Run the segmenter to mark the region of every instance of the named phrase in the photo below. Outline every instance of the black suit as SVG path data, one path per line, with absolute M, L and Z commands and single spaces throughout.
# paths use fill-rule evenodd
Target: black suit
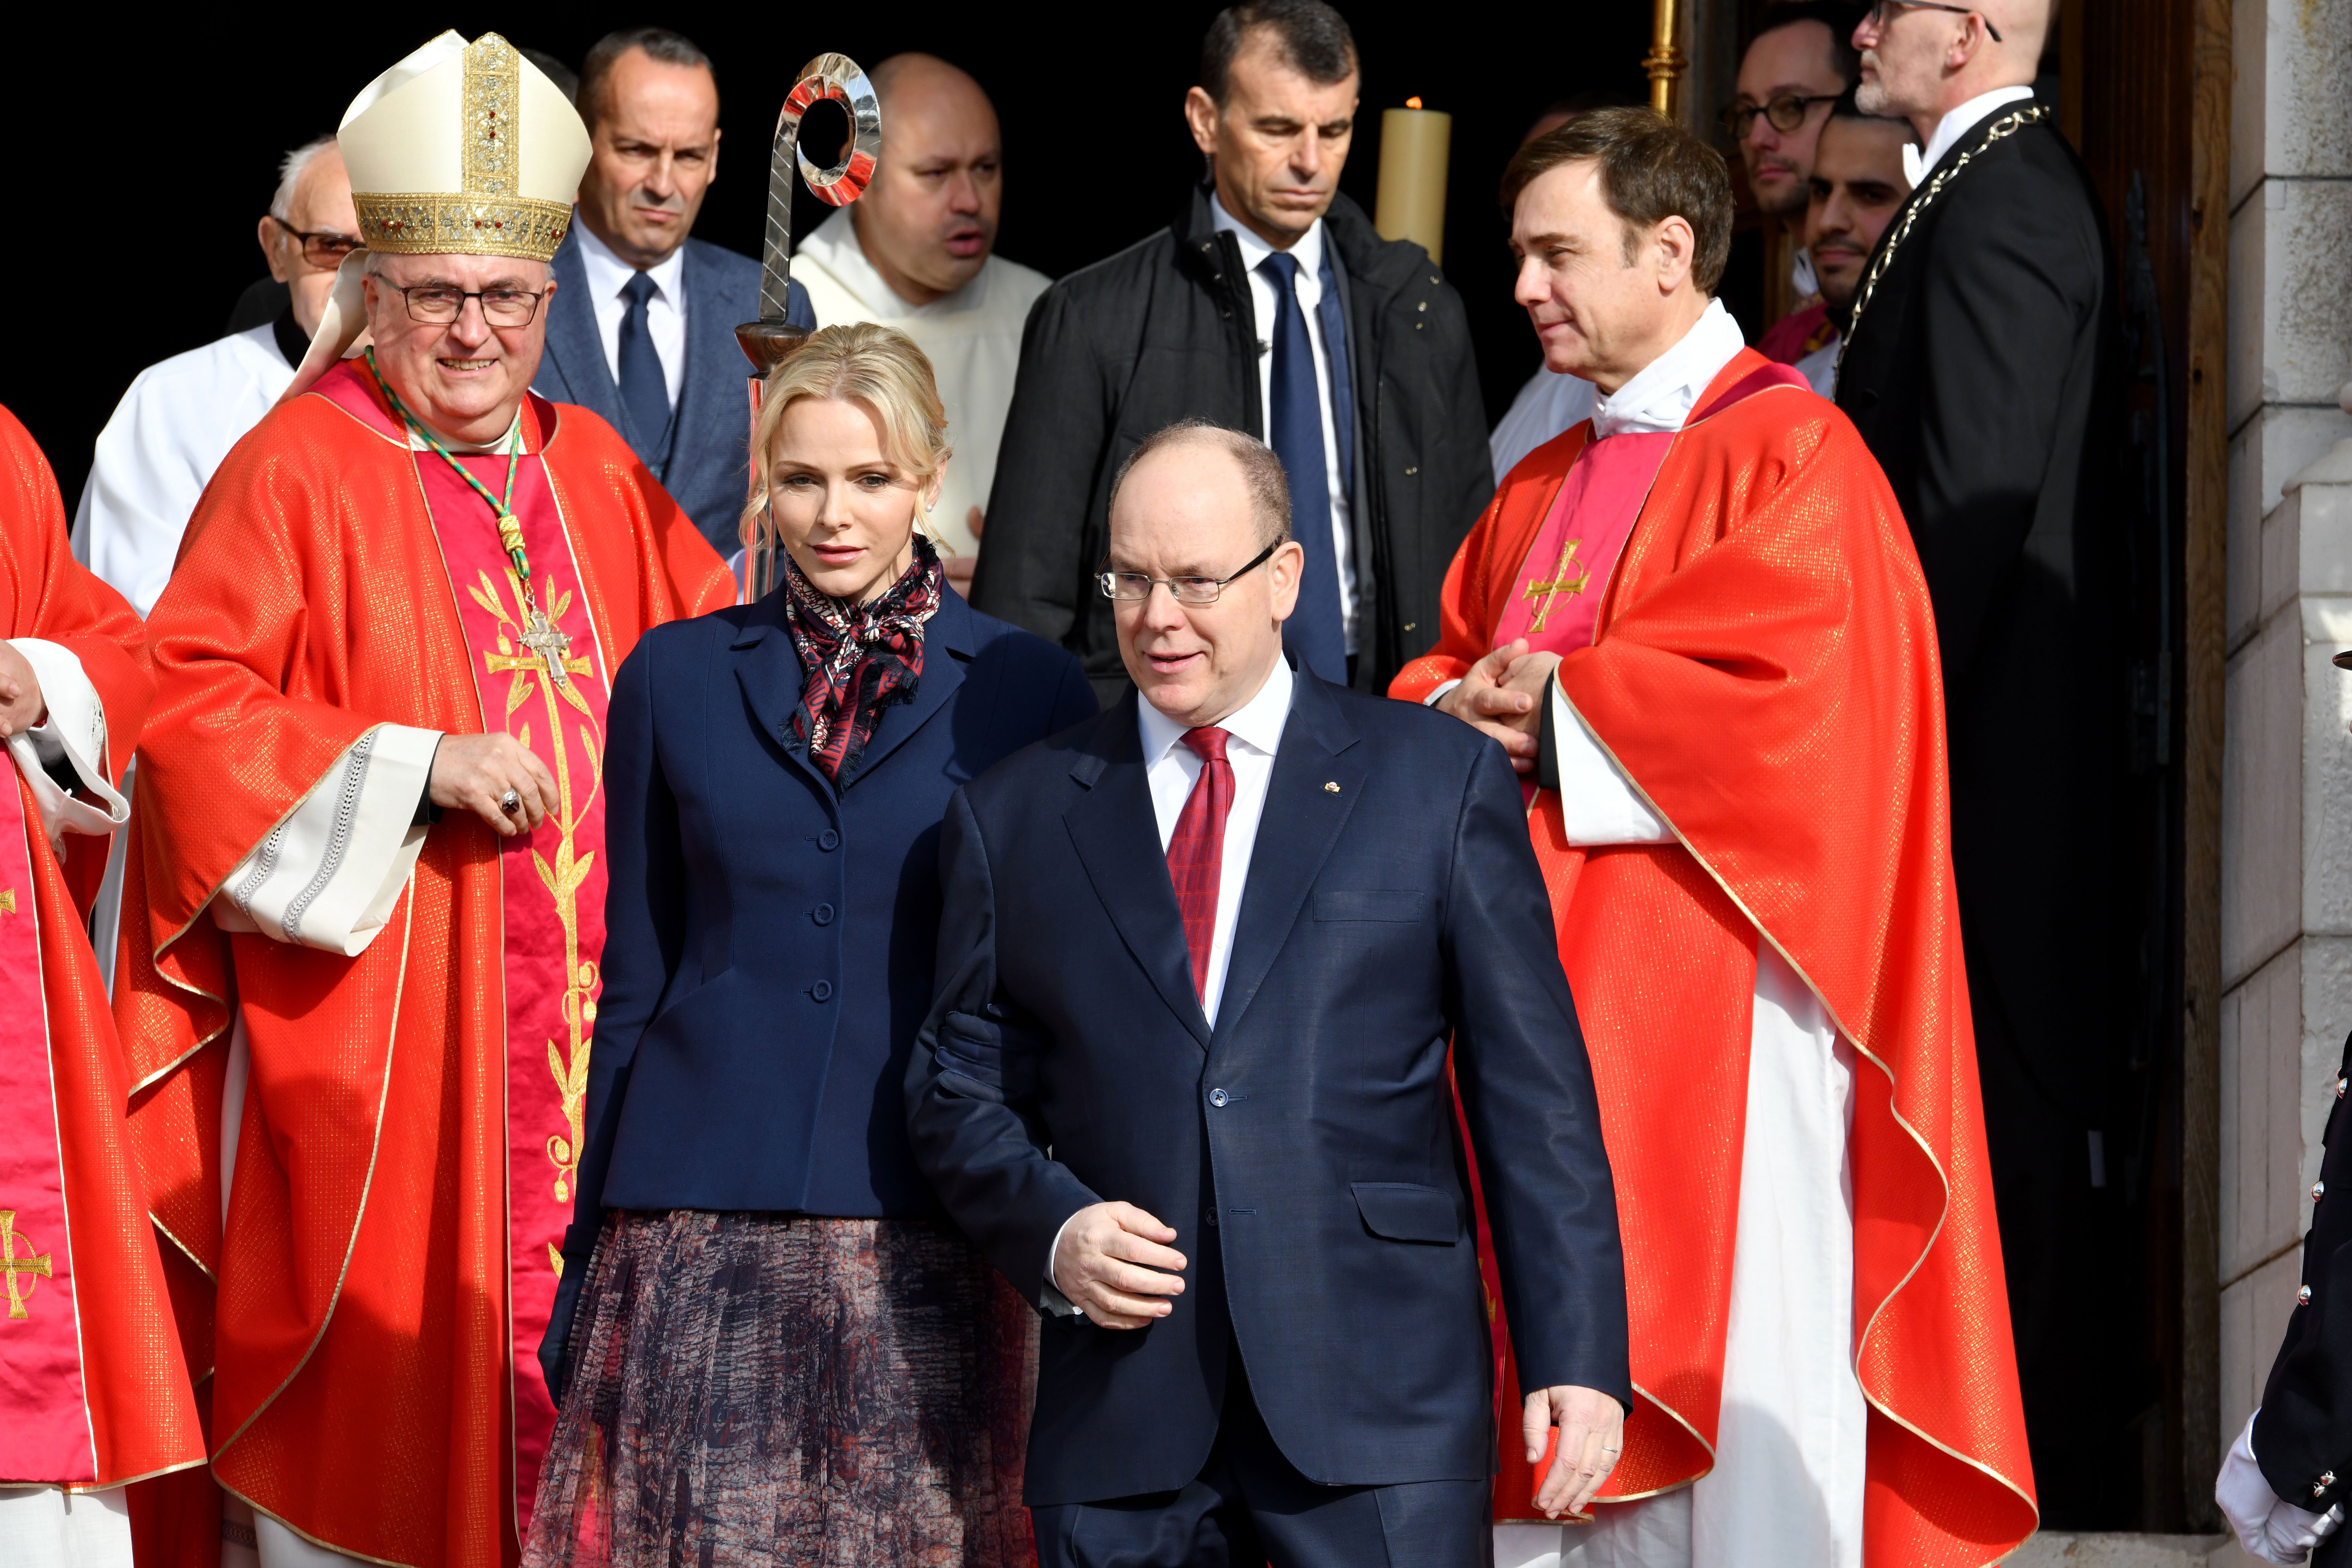
M 2122 1263 L 2095 1250 L 2123 1244 L 2118 1179 L 2095 1190 L 2090 1133 L 2101 1130 L 2119 1168 L 2137 1121 L 2113 1103 L 2126 1077 L 2119 942 L 2132 925 L 2117 874 L 2126 710 L 2116 610 L 2125 582 L 2115 531 L 2117 342 L 2113 273 L 2099 204 L 2085 171 L 2050 118 L 1993 135 L 2029 103 L 2010 103 L 1962 136 L 1886 230 L 1879 248 L 1895 247 L 1882 277 L 1860 305 L 1838 374 L 1837 398 L 1885 471 L 1916 542 L 1937 624 L 1949 739 L 1953 848 L 1991 1159 L 2035 1468 L 2062 1520 L 2102 1485 L 2083 1469 L 2116 1448 L 2107 1392 L 2084 1392 L 2127 1375 L 2128 1340 L 2082 1307 L 2082 1289 Z M 1936 175 L 1969 159 L 1931 197 Z
M 2294 1310 L 2268 1379 L 2252 1436 L 2252 1448 L 2263 1475 L 2281 1500 L 2321 1514 L 2352 1496 L 2352 1136 L 2346 1136 L 2346 1097 L 2352 1085 L 2352 1037 L 2348 1037 L 2324 1137 L 2321 1185 L 2303 1253 L 2301 1284 L 2311 1295 Z M 2340 1568 L 2352 1562 L 2352 1531 L 2338 1528 L 2312 1555 L 2316 1568 Z
M 972 604 L 1076 653 L 1107 705 L 1127 686 L 1110 605 L 1091 583 L 1106 547 L 1110 489 L 1119 466 L 1149 435 L 1193 416 L 1265 437 L 1254 305 L 1237 240 L 1214 231 L 1207 187 L 1200 186 L 1170 227 L 1055 284 L 1032 308 L 992 487 Z M 1323 220 L 1349 333 L 1343 349 L 1349 374 L 1344 433 L 1359 610 L 1356 689 L 1382 693 L 1398 668 L 1429 649 L 1437 634 L 1440 585 L 1454 552 L 1495 490 L 1482 399 L 1463 302 L 1420 246 L 1381 239 L 1360 207 L 1339 195 Z
M 1221 1433 L 1256 1415 L 1226 1397 L 1236 1351 L 1273 1448 L 1310 1484 L 1328 1488 L 1462 1482 L 1472 1523 L 1483 1521 L 1494 1438 L 1488 1334 L 1446 1069 L 1449 1037 L 1503 1269 L 1507 1306 L 1526 1385 L 1582 1384 L 1630 1404 L 1624 1294 L 1614 1199 L 1586 1056 L 1524 821 L 1521 790 L 1499 747 L 1419 706 L 1366 698 L 1301 674 L 1275 763 L 1213 1031 L 1201 1008 L 1146 780 L 1133 691 L 1111 711 L 1016 754 L 960 792 L 945 820 L 938 997 L 909 1065 L 906 1099 L 915 1155 L 953 1215 L 1025 1296 L 1045 1302 L 1049 1251 L 1066 1218 L 1099 1200 L 1129 1200 L 1176 1228 L 1191 1266 L 1171 1317 L 1129 1332 L 1060 1317 L 1046 1321 L 1025 1486 L 1033 1508 L 1167 1494 L 1200 1478 Z

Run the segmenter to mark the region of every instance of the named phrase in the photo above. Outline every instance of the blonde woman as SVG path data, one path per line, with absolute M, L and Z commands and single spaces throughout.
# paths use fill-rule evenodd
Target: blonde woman
M 1033 1561 L 1020 1495 L 1031 1312 L 943 1216 L 907 1149 L 898 1084 L 932 994 L 940 822 L 957 786 L 1014 751 L 1095 713 L 1097 701 L 1071 655 L 971 609 L 948 584 L 924 526 L 950 451 L 929 363 L 900 332 L 863 323 L 820 330 L 770 377 L 751 451 L 763 485 L 746 514 L 746 542 L 771 529 L 782 548 L 779 587 L 758 603 L 656 629 L 621 667 L 614 689 L 605 780 L 609 864 L 604 976 L 589 1079 L 575 1220 L 564 1242 L 562 1288 L 541 1355 L 561 1407 L 525 1553 L 530 1564 L 879 1563 L 982 1568 Z

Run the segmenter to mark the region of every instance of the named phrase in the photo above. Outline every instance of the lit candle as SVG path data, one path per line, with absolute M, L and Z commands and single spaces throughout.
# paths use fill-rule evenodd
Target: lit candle
M 1420 97 L 1412 97 L 1403 108 L 1383 110 L 1375 226 L 1383 238 L 1421 243 L 1433 260 L 1442 262 L 1451 123 L 1451 114 L 1423 109 Z

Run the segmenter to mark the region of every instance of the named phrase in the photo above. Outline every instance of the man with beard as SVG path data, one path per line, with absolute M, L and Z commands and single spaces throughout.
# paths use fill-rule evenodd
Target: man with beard
M 1903 154 L 1911 145 L 1909 127 L 1902 121 L 1863 115 L 1850 97 L 1840 100 L 1818 141 L 1804 240 L 1816 274 L 1822 302 L 1789 319 L 1807 323 L 1801 342 L 1805 352 L 1792 363 L 1820 395 L 1832 396 L 1841 334 L 1872 250 L 1913 187 L 1905 173 Z

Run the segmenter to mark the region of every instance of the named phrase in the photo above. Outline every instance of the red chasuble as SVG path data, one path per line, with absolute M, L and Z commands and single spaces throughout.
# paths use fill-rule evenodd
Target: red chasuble
M 219 1287 L 210 1338 L 214 1470 L 221 1484 L 315 1541 L 382 1563 L 478 1568 L 516 1562 L 552 1415 L 536 1363 L 572 1195 L 603 938 L 602 735 L 610 675 L 646 627 L 732 601 L 725 566 L 614 431 L 587 411 L 527 398 L 514 506 L 532 569 L 527 591 L 500 547 L 490 507 L 435 453 L 415 453 L 365 367 L 348 361 L 239 442 L 206 491 L 150 627 L 158 659 L 158 711 L 142 748 L 140 831 L 127 909 L 146 908 L 147 930 L 127 933 L 116 1006 L 142 1082 L 133 1131 L 160 1222 Z M 384 722 L 458 734 L 502 729 L 535 752 L 559 781 L 559 809 L 533 835 L 502 841 L 468 812 L 437 823 L 382 930 L 357 957 L 219 929 L 206 906 L 225 881 L 363 737 Z M 218 1200 L 220 1069 L 236 1006 L 252 1052 L 225 1243 Z M 504 454 L 460 459 L 496 494 L 505 491 Z
M 1676 842 L 1583 848 L 1566 844 L 1558 795 L 1538 791 L 1528 817 L 1590 1052 L 1615 1177 L 1625 1254 L 1636 1399 L 1623 1456 L 1602 1498 L 1634 1499 L 1687 1483 L 1712 1468 L 1727 1323 L 1758 943 L 1769 941 L 1812 989 L 1860 1060 L 1849 1149 L 1853 1192 L 1855 1364 L 1869 1407 L 1864 1562 L 1883 1568 L 1989 1564 L 2032 1532 L 2036 1517 L 1989 1174 L 1950 862 L 1942 707 L 1932 613 L 1908 531 L 1881 473 L 1845 417 L 1748 350 L 1721 371 L 1665 453 L 1612 572 L 1579 590 L 1598 598 L 1591 644 L 1560 650 L 1559 687 Z M 1439 647 L 1399 675 L 1391 695 L 1420 700 L 1491 650 L 1514 604 L 1558 592 L 1557 557 L 1538 542 L 1584 445 L 1588 425 L 1539 447 L 1509 474 L 1448 569 Z M 1531 1478 L 1507 1442 L 1497 1512 L 1523 1518 Z
M 160 1259 L 123 1125 L 130 1082 L 84 922 L 110 847 L 107 837 L 68 835 L 61 865 L 16 765 L 0 750 L 0 1100 L 7 1128 L 0 1142 L 0 1485 L 47 1484 L 89 1490 L 203 1464 L 205 1452 Z M 98 693 L 107 719 L 107 755 L 100 763 L 119 784 L 153 691 L 139 619 L 120 595 L 70 558 L 61 502 L 47 461 L 19 422 L 0 408 L 0 637 L 42 639 L 70 650 Z

